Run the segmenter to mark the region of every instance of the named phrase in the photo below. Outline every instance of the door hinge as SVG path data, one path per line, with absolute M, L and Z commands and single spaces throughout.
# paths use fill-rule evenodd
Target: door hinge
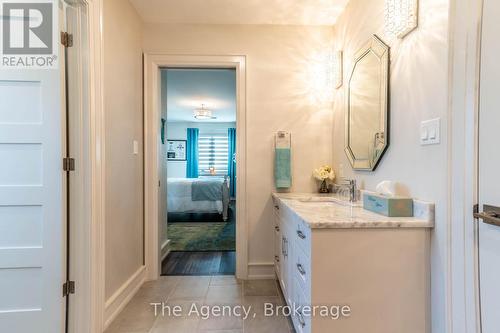
M 75 294 L 75 282 L 73 281 L 68 281 L 63 284 L 63 297 L 65 297 L 71 294 Z
M 73 45 L 73 35 L 66 32 L 61 32 L 61 44 L 66 47 L 72 47 Z
M 63 170 L 66 171 L 74 171 L 75 169 L 75 160 L 76 159 L 67 157 L 68 158 L 63 158 Z

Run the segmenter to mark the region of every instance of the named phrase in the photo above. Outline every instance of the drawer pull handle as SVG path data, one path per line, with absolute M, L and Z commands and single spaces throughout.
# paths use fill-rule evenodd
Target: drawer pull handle
M 297 230 L 297 234 L 299 238 L 304 239 L 307 237 L 305 235 L 302 231 L 298 230 Z
M 278 233 L 280 230 L 279 226 L 275 226 L 275 229 Z
M 277 262 L 279 262 L 279 256 L 275 256 L 276 263 Z
M 280 209 L 278 205 L 274 205 L 274 208 L 278 210 Z
M 298 311 L 298 319 L 299 323 L 303 329 L 304 326 L 305 327 L 306 324 L 302 313 L 301 311 Z
M 306 273 L 303 267 L 300 263 L 296 263 L 298 264 L 296 265 L 298 270 L 301 275 L 305 275 Z

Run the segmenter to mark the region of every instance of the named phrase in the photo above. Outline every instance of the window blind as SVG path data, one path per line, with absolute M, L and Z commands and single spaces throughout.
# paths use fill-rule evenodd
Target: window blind
M 204 134 L 200 134 L 198 142 L 199 164 L 199 175 L 205 175 L 203 176 L 211 175 L 210 168 L 215 168 L 215 175 L 220 176 L 228 175 L 228 138 L 226 133 Z

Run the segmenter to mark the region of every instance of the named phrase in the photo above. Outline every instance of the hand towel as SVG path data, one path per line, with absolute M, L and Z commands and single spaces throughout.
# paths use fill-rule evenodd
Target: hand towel
M 275 148 L 275 184 L 276 188 L 280 189 L 287 188 L 291 187 L 291 148 Z

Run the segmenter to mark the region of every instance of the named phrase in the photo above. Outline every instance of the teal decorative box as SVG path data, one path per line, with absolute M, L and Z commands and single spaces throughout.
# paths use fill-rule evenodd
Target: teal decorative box
M 363 192 L 363 205 L 364 209 L 386 216 L 391 217 L 413 217 L 413 199 L 409 198 L 393 197 L 387 197 L 376 193 L 370 192 Z

